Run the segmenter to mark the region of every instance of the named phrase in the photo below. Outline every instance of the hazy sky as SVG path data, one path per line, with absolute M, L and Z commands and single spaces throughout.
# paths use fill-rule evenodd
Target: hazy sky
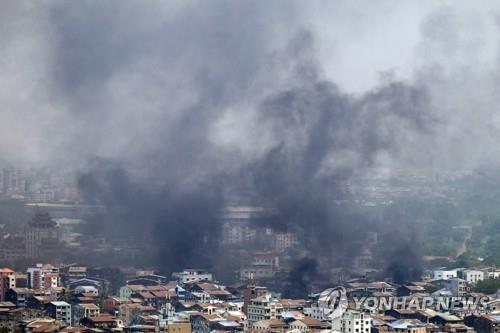
M 80 167 L 96 156 L 125 161 L 165 154 L 171 159 L 183 160 L 182 151 L 187 149 L 192 154 L 206 154 L 215 164 L 235 157 L 239 160 L 252 161 L 282 141 L 294 145 L 300 142 L 300 130 L 279 133 L 256 113 L 269 97 L 291 88 L 298 89 L 308 80 L 328 81 L 337 86 L 340 93 L 360 103 L 393 82 L 400 82 L 427 94 L 428 132 L 409 131 L 402 122 L 388 122 L 383 128 L 394 140 L 402 143 L 396 156 L 392 151 L 378 153 L 377 160 L 385 165 L 424 165 L 472 167 L 498 161 L 499 117 L 499 45 L 500 3 L 496 1 L 188 1 L 0 1 L 0 20 L 0 162 L 37 162 L 60 161 Z M 196 151 L 197 142 L 208 141 L 210 150 Z

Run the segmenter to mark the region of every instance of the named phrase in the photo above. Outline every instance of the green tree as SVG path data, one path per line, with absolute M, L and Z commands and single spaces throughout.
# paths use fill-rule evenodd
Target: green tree
M 468 268 L 472 268 L 481 264 L 481 262 L 474 256 L 471 253 L 467 252 L 458 257 L 454 265 L 454 266 L 458 268 L 461 267 Z
M 498 292 L 496 291 L 500 289 L 500 279 L 485 279 L 487 280 L 480 281 L 476 284 L 474 288 L 473 288 L 475 292 L 478 292 L 488 294 L 492 294 Z
M 439 289 L 437 286 L 431 285 L 426 285 L 424 288 L 426 293 L 432 294 L 433 293 Z

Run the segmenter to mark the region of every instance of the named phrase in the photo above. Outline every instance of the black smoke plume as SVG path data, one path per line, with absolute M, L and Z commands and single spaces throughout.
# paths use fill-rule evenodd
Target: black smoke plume
M 318 273 L 318 265 L 317 261 L 313 258 L 304 257 L 306 258 L 297 259 L 293 264 L 293 267 L 289 274 L 288 280 L 285 284 L 283 290 L 283 297 L 288 298 L 301 298 L 306 297 L 311 290 L 311 284 L 316 280 Z
M 298 234 L 310 257 L 306 265 L 302 262 L 292 269 L 291 281 L 303 291 L 303 270 L 317 270 L 312 258 L 324 256 L 334 258 L 334 264 L 349 267 L 364 238 L 363 231 L 368 222 L 351 208 L 336 204 L 335 200 L 348 198 L 348 194 L 343 191 L 342 184 L 348 181 L 353 173 L 365 170 L 372 166 L 376 155 L 382 151 L 397 153 L 397 148 L 394 139 L 400 129 L 388 126 L 388 120 L 406 124 L 412 130 L 422 130 L 425 116 L 425 94 L 415 88 L 399 83 L 390 84 L 360 99 L 341 94 L 333 83 L 314 80 L 291 90 L 267 97 L 261 104 L 259 112 L 263 124 L 270 126 L 280 142 L 260 159 L 245 165 L 233 175 L 229 173 L 223 175 L 211 170 L 206 170 L 206 175 L 192 184 L 183 177 L 176 179 L 169 177 L 169 163 L 162 160 L 165 165 L 164 173 L 154 174 L 159 179 L 166 179 L 164 184 L 157 182 L 149 188 L 142 182 L 133 181 L 128 173 L 118 166 L 109 167 L 104 163 L 94 163 L 89 172 L 80 176 L 80 186 L 86 197 L 105 204 L 108 208 L 112 226 L 119 228 L 118 235 L 126 231 L 135 236 L 149 233 L 157 254 L 157 264 L 161 271 L 170 272 L 188 266 L 201 266 L 211 268 L 220 258 L 220 213 L 224 203 L 224 185 L 234 183 L 237 177 L 251 175 L 253 194 L 259 203 L 272 209 L 273 215 L 260 221 L 261 226 L 271 227 L 277 231 L 291 231 Z M 192 149 L 188 133 L 187 144 L 183 148 L 183 134 L 179 130 L 180 140 L 176 149 L 187 153 Z M 398 261 L 387 268 L 398 276 L 405 274 Z M 173 160 L 175 175 L 182 174 L 182 166 L 189 161 Z M 201 146 L 204 140 L 197 140 Z
M 340 265 L 349 267 L 362 239 L 366 222 L 354 208 L 337 205 L 334 201 L 349 198 L 345 186 L 354 174 L 368 172 L 382 154 L 395 156 L 414 134 L 429 131 L 428 94 L 423 86 L 397 81 L 384 82 L 369 92 L 360 96 L 347 95 L 334 83 L 325 78 L 316 58 L 312 33 L 302 30 L 286 37 L 287 43 L 276 51 L 268 42 L 266 33 L 254 36 L 255 26 L 265 33 L 268 22 L 260 16 L 250 17 L 238 23 L 238 29 L 222 29 L 220 19 L 228 20 L 239 8 L 220 4 L 219 8 L 204 8 L 209 14 L 192 21 L 190 12 L 181 12 L 165 27 L 146 24 L 147 30 L 131 30 L 128 21 L 111 19 L 116 15 L 125 15 L 102 5 L 98 16 L 87 6 L 83 12 L 64 5 L 58 6 L 54 12 L 55 22 L 66 31 L 60 38 L 61 88 L 69 96 L 79 116 L 90 124 L 90 144 L 109 128 L 116 130 L 110 141 L 119 143 L 120 153 L 114 154 L 102 147 L 108 156 L 93 161 L 79 178 L 80 190 L 88 200 L 102 203 L 109 209 L 100 229 L 106 229 L 117 238 L 137 239 L 148 246 L 155 255 L 157 268 L 166 273 L 188 266 L 201 266 L 209 269 L 223 262 L 220 240 L 220 210 L 229 201 L 228 188 L 239 198 L 246 198 L 234 185 L 241 177 L 249 179 L 253 202 L 270 208 L 274 213 L 261 224 L 279 231 L 297 232 L 310 258 L 325 256 Z M 230 125 L 220 125 L 228 114 L 237 120 L 236 126 L 243 133 L 236 138 L 238 146 L 223 145 L 212 137 L 220 135 L 225 143 Z M 119 74 L 132 76 L 123 82 L 140 82 L 125 87 L 125 95 L 105 95 L 110 88 L 108 79 Z M 83 34 L 89 45 L 82 45 L 94 52 L 86 55 L 70 51 L 76 48 L 74 37 Z M 141 40 L 141 46 L 128 53 L 128 44 Z M 125 38 L 115 43 L 113 32 Z M 94 144 L 107 146 L 106 135 L 103 140 Z M 104 25 L 106 29 L 101 33 L 93 31 Z M 161 42 L 151 36 L 162 36 Z M 124 143 L 120 139 L 133 137 Z M 129 125 L 134 132 L 127 133 Z
M 88 201 L 103 204 L 108 209 L 92 227 L 96 233 L 115 239 L 125 238 L 138 244 L 149 244 L 143 250 L 152 252 L 155 265 L 159 271 L 168 274 L 187 267 L 211 268 L 214 264 L 213 259 L 218 255 L 220 232 L 220 213 L 223 203 L 219 187 L 216 183 L 198 184 L 199 188 L 183 189 L 165 185 L 159 186 L 155 189 L 147 188 L 145 184 L 132 181 L 130 175 L 119 166 L 111 165 L 104 161 L 94 163 L 93 169 L 79 176 L 79 184 L 83 195 Z
M 423 271 L 421 257 L 416 251 L 416 249 L 409 243 L 399 245 L 395 247 L 387 254 L 386 261 L 386 272 L 387 276 L 391 277 L 393 282 L 399 284 L 404 284 L 412 281 L 416 281 L 421 278 Z

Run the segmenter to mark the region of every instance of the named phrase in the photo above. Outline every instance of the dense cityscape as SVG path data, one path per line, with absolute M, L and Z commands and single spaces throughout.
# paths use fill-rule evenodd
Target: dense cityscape
M 441 246 L 418 248 L 416 261 L 390 268 L 392 262 L 379 259 L 376 253 L 385 246 L 377 231 L 368 230 L 363 237 L 363 247 L 347 265 L 324 264 L 322 256 L 310 257 L 299 235 L 293 231 L 274 230 L 262 222 L 273 213 L 271 208 L 260 206 L 224 206 L 220 212 L 220 246 L 232 253 L 224 270 L 217 266 L 183 267 L 178 271 L 166 271 L 155 261 L 153 249 L 144 244 L 121 238 L 96 237 L 85 225 L 96 216 L 106 215 L 106 207 L 84 202 L 70 172 L 53 169 L 34 170 L 7 167 L 2 169 L 2 240 L 0 245 L 1 261 L 4 266 L 0 271 L 0 325 L 12 331 L 35 332 L 87 332 L 98 331 L 203 333 L 240 331 L 251 332 L 406 332 L 496 333 L 500 307 L 500 270 L 497 251 L 493 256 L 479 257 L 472 241 L 488 222 L 487 217 L 468 210 L 466 218 L 456 219 L 440 238 Z M 464 183 L 481 182 L 484 177 L 468 170 L 443 174 L 402 170 L 389 178 L 379 175 L 370 179 L 360 179 L 344 184 L 344 198 L 332 201 L 336 205 L 357 205 L 370 215 L 382 218 L 399 203 L 419 197 L 420 206 L 431 212 L 430 205 L 440 205 L 437 216 L 429 215 L 428 219 L 442 219 L 444 214 L 463 209 L 464 197 L 471 199 L 474 195 L 465 191 Z M 331 293 L 339 290 L 346 301 L 342 309 Z M 405 207 L 400 212 L 409 213 L 411 208 Z M 491 195 L 483 189 L 484 198 Z

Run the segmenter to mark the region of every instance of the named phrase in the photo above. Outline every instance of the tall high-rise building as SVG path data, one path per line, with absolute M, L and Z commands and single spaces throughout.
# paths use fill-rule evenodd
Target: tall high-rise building
M 28 286 L 33 289 L 49 289 L 53 287 L 59 287 L 60 283 L 59 269 L 49 264 L 38 264 L 34 267 L 29 267 L 27 270 Z
M 60 237 L 59 233 L 59 229 L 48 213 L 46 212 L 37 211 L 31 222 L 27 225 L 25 233 L 26 255 L 29 258 L 34 258 L 39 257 L 48 252 L 57 251 L 59 244 Z
M 15 288 L 16 286 L 16 281 L 15 272 L 12 270 L 8 268 L 4 268 L 0 269 L 0 300 L 1 302 L 5 301 L 5 293 L 6 293 L 8 289 Z
M 3 168 L 1 176 L 1 185 L 2 183 L 1 189 L 4 196 L 13 195 L 24 195 L 26 186 L 26 181 L 24 175 L 23 169 L 19 168 Z

